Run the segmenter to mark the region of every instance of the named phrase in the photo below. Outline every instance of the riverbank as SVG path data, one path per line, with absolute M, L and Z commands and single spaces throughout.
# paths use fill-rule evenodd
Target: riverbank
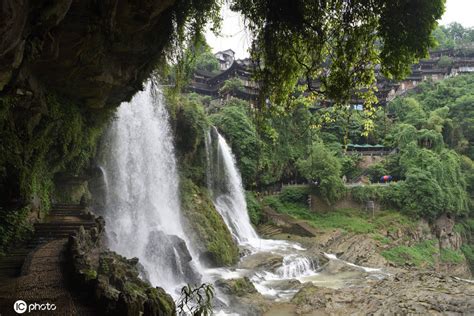
M 279 196 L 269 196 L 262 199 L 263 209 L 260 233 L 271 232 L 265 237 L 274 239 L 291 239 L 316 252 L 324 252 L 336 254 L 340 258 L 359 265 L 377 267 L 415 269 L 438 272 L 448 272 L 454 276 L 470 278 L 471 274 L 468 261 L 462 252 L 463 240 L 458 230 L 459 225 L 448 215 L 443 215 L 431 223 L 423 219 L 413 219 L 399 211 L 391 210 L 379 210 L 374 213 L 360 209 L 350 208 L 333 209 L 329 211 L 322 211 L 316 212 L 308 208 L 304 203 L 290 202 Z M 287 225 L 294 226 L 295 222 L 308 225 L 312 231 L 314 237 L 309 237 L 305 234 L 291 233 Z M 264 215 L 270 210 L 285 216 L 280 216 L 278 221 L 273 220 L 273 217 Z

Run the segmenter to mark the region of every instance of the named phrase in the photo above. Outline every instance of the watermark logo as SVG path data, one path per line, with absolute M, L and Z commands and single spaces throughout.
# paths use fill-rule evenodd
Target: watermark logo
M 14 303 L 13 307 L 14 311 L 19 314 L 23 314 L 27 311 L 29 313 L 33 311 L 52 311 L 56 310 L 56 306 L 55 304 L 45 303 L 46 304 L 32 303 L 28 304 L 24 301 L 22 300 L 18 300 Z
M 27 309 L 27 303 L 25 301 L 21 300 L 17 300 L 14 304 L 14 311 L 19 314 L 23 314 Z

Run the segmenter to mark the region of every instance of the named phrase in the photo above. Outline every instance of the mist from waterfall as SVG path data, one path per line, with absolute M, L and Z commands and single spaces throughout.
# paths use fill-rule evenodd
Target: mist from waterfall
M 179 196 L 179 178 L 168 114 L 161 93 L 154 83 L 148 82 L 145 90 L 137 93 L 130 102 L 121 104 L 112 123 L 105 136 L 105 147 L 102 165 L 107 185 L 106 208 L 104 214 L 107 225 L 107 235 L 110 248 L 126 257 L 137 257 L 145 270 L 144 274 L 153 285 L 164 287 L 169 293 L 173 293 L 179 285 L 188 282 L 198 282 L 200 278 L 196 265 L 188 248 L 190 244 L 187 240 L 182 224 Z

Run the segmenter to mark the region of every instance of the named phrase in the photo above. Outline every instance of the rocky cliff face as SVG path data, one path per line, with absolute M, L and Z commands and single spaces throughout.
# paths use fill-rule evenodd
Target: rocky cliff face
M 47 1 L 5 0 L 0 11 L 0 35 L 2 39 L 0 46 L 0 91 L 4 92 L 14 89 L 38 90 L 41 86 L 53 89 L 62 95 L 79 101 L 88 107 L 97 108 L 116 105 L 129 98 L 140 88 L 143 81 L 151 72 L 169 39 L 172 31 L 171 8 L 175 0 L 153 1 L 128 1 L 118 0 L 96 1 L 75 1 L 69 0 Z

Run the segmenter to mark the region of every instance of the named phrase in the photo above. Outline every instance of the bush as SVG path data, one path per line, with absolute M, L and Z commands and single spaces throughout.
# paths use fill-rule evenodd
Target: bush
M 338 158 L 321 142 L 318 142 L 313 144 L 310 155 L 307 159 L 299 159 L 297 162 L 298 171 L 310 182 L 317 181 L 318 183 L 317 188 L 321 196 L 326 202 L 330 203 L 334 202 L 344 194 L 345 190 L 341 177 L 341 164 Z
M 297 203 L 306 205 L 308 200 L 308 197 L 310 192 L 310 188 L 307 186 L 287 186 L 282 188 L 282 190 L 280 194 L 280 198 L 281 202 L 286 203 Z
M 379 164 L 375 164 L 368 167 L 366 171 L 366 174 L 369 178 L 372 183 L 378 183 L 380 182 L 380 178 L 385 175 L 388 175 L 388 173 L 386 169 L 382 164 L 378 163 Z
M 258 144 L 256 128 L 246 112 L 245 103 L 237 100 L 232 100 L 232 103 L 223 108 L 219 113 L 211 116 L 211 120 L 223 135 L 231 147 L 233 152 L 236 157 L 238 166 L 244 183 L 247 188 L 254 183 L 256 174 L 258 157 Z
M 250 191 L 246 191 L 245 194 L 248 212 L 252 224 L 257 225 L 261 223 L 262 217 L 262 207 L 258 201 L 254 193 Z

